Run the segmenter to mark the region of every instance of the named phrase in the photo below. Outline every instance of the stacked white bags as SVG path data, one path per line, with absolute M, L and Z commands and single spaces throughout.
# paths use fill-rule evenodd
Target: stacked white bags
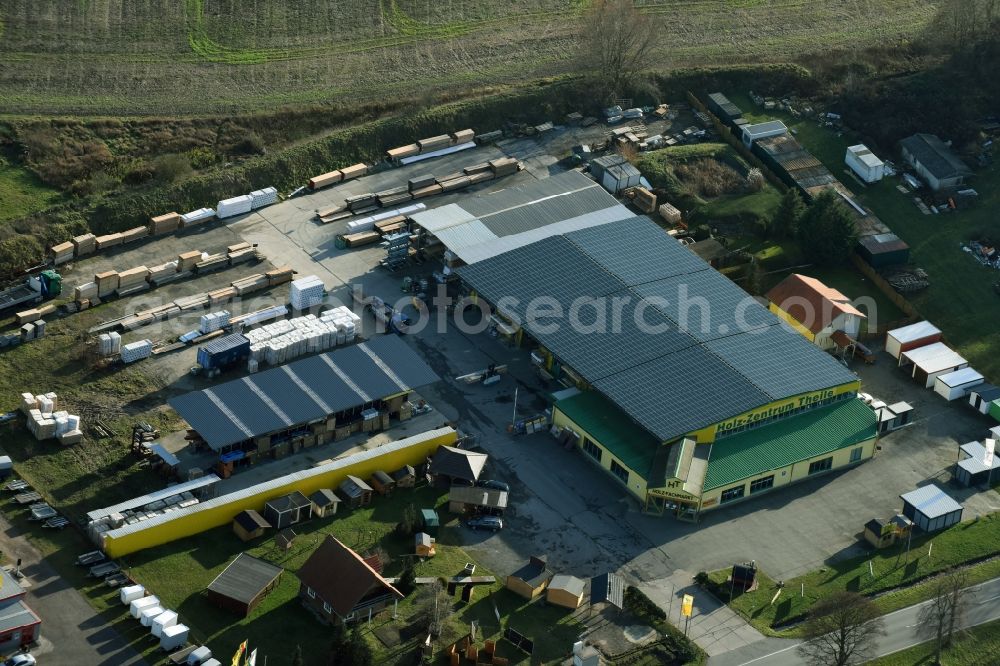
M 312 314 L 290 320 L 280 320 L 245 333 L 251 344 L 248 369 L 252 372 L 257 370 L 260 363 L 265 362 L 273 365 L 288 362 L 302 355 L 324 351 L 335 346 L 351 342 L 357 337 L 357 325 L 361 318 L 344 306 L 323 313 L 320 318 Z
M 299 310 L 304 310 L 322 303 L 325 287 L 322 281 L 316 275 L 311 275 L 292 281 L 290 288 L 290 302 L 293 308 Z
M 210 208 L 203 208 L 181 215 L 181 223 L 184 227 L 205 221 L 215 216 L 215 211 Z
M 107 357 L 120 353 L 121 347 L 121 337 L 119 333 L 115 332 L 111 332 L 102 334 L 98 336 L 99 344 L 99 353 L 101 357 Z
M 275 203 L 278 198 L 278 193 L 276 187 L 270 187 L 255 191 L 250 193 L 252 209 L 256 210 L 256 209 Z
M 30 432 L 39 440 L 57 438 L 64 446 L 81 442 L 83 437 L 80 427 L 81 421 L 79 415 L 72 415 L 64 410 L 56 410 L 58 399 L 56 393 L 50 392 L 46 394 L 35 395 L 28 393 L 22 393 L 21 411 L 27 414 L 28 418 L 27 424 Z
M 121 346 L 121 358 L 124 363 L 129 364 L 147 358 L 151 355 L 153 346 L 152 342 L 147 339 L 126 344 Z
M 207 334 L 225 327 L 230 324 L 231 314 L 228 310 L 223 310 L 200 316 L 200 324 L 199 329 L 202 334 Z

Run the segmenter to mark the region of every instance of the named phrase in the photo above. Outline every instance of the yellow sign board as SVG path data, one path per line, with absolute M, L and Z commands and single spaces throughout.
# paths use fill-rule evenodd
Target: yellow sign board
M 844 393 L 856 391 L 858 387 L 856 382 L 838 387 L 805 394 L 769 404 L 718 424 L 716 429 L 716 433 L 723 433 L 753 424 L 760 421 L 780 416 L 792 411 L 827 400 Z
M 681 611 L 683 616 L 688 617 L 692 616 L 693 602 L 693 595 L 684 594 L 682 600 Z
M 662 497 L 686 501 L 694 501 L 697 499 L 695 496 L 680 489 L 671 488 L 668 483 L 668 486 L 664 488 L 649 489 L 648 494 L 653 496 Z M 680 482 L 677 484 L 683 486 Z

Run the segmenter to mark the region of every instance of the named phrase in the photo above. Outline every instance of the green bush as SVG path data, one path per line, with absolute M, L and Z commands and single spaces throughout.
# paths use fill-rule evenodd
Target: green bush
M 662 622 L 666 620 L 666 613 L 639 589 L 633 586 L 627 586 L 624 595 L 624 608 L 638 617 L 651 622 Z

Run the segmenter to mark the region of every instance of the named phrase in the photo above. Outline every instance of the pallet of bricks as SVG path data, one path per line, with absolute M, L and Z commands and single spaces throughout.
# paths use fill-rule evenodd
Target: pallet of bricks
M 67 411 L 58 409 L 58 396 L 53 392 L 44 394 L 34 395 L 30 393 L 22 393 L 22 399 L 19 410 L 26 415 L 28 428 L 37 440 L 56 439 L 64 446 L 80 443 L 84 438 L 80 427 L 81 421 L 79 415 L 72 415 Z

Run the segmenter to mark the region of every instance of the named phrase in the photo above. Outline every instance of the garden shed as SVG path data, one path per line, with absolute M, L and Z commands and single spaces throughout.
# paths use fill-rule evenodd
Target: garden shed
M 962 517 L 963 507 L 935 484 L 930 484 L 899 496 L 903 501 L 903 515 L 912 520 L 915 525 L 928 532 L 935 531 L 949 527 L 960 522 Z
M 559 574 L 553 577 L 546 590 L 546 601 L 551 604 L 572 609 L 577 609 L 582 605 L 584 597 L 585 581 L 572 575 Z
M 941 342 L 936 342 L 918 348 L 903 352 L 900 357 L 900 366 L 913 365 L 911 375 L 915 381 L 922 384 L 927 388 L 931 388 L 939 376 L 950 373 L 968 366 L 967 360 Z
M 888 331 L 886 339 L 885 351 L 898 360 L 903 352 L 940 341 L 942 337 L 942 331 L 929 322 L 924 321 Z
M 233 532 L 243 541 L 249 541 L 261 536 L 272 526 L 257 511 L 253 509 L 242 511 L 235 516 L 233 522 Z
M 373 490 L 367 483 L 358 477 L 349 474 L 346 479 L 338 486 L 338 494 L 348 503 L 351 508 L 356 508 L 370 504 Z
M 966 487 L 982 484 L 991 485 L 993 481 L 1000 479 L 1000 456 L 996 456 L 996 440 L 987 439 L 985 444 L 975 441 L 961 445 L 960 450 L 963 459 L 956 463 L 954 475 L 957 481 Z
M 283 569 L 245 553 L 240 553 L 209 585 L 207 589 L 208 598 L 214 604 L 244 617 L 248 616 L 254 609 L 278 583 Z
M 543 593 L 553 577 L 553 573 L 547 568 L 546 558 L 542 556 L 532 556 L 526 564 L 516 571 L 507 576 L 505 586 L 513 592 L 529 600 L 536 598 Z
M 975 409 L 984 415 L 989 413 L 990 403 L 995 400 L 1000 399 L 1000 387 L 987 383 L 983 383 L 972 388 L 969 393 L 969 404 Z
M 323 517 L 336 514 L 338 506 L 341 500 L 331 489 L 319 489 L 310 496 L 310 500 L 312 504 L 312 511 L 314 516 Z
M 982 374 L 970 367 L 968 367 L 938 376 L 935 381 L 934 391 L 949 401 L 966 397 L 974 387 L 983 383 L 985 379 Z
M 280 530 L 312 517 L 311 509 L 313 504 L 301 493 L 296 491 L 289 494 L 266 502 L 264 509 L 264 517 L 271 525 Z

